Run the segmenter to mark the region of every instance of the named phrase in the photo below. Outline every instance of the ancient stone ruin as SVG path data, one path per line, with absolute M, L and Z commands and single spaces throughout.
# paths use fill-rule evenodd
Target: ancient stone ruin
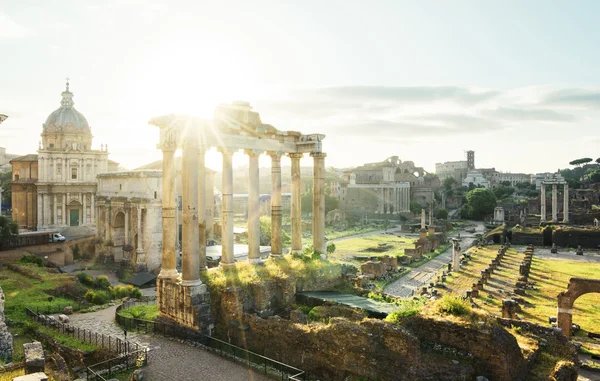
M 572 332 L 572 323 L 573 305 L 576 299 L 585 294 L 593 292 L 600 293 L 600 279 L 571 278 L 566 291 L 560 293 L 557 298 L 558 300 L 557 323 L 559 328 L 561 328 L 565 336 L 570 337 Z
M 270 125 L 263 124 L 258 113 L 252 111 L 247 102 L 236 102 L 231 105 L 218 106 L 211 121 L 188 116 L 167 115 L 152 119 L 149 123 L 160 128 L 160 142 L 158 146 L 163 152 L 162 201 L 162 267 L 157 282 L 159 310 L 162 316 L 189 327 L 209 331 L 210 325 L 201 322 L 210 320 L 209 296 L 206 285 L 199 278 L 200 271 L 206 270 L 206 222 L 205 209 L 205 151 L 215 146 L 223 156 L 222 197 L 222 252 L 220 266 L 227 269 L 235 265 L 234 252 L 233 178 L 232 157 L 237 150 L 244 150 L 249 159 L 248 260 L 253 263 L 260 262 L 259 183 L 258 156 L 265 152 L 271 157 L 272 168 L 271 217 L 272 221 L 271 256 L 277 258 L 282 256 L 281 157 L 286 154 L 292 159 L 292 198 L 291 213 L 292 235 L 292 252 L 302 252 L 302 240 L 300 159 L 308 152 L 314 161 L 313 205 L 312 222 L 314 250 L 322 254 L 326 252 L 325 230 L 324 179 L 324 161 L 326 154 L 322 152 L 323 134 L 305 135 L 292 131 L 280 131 Z M 182 194 L 183 221 L 182 242 L 182 274 L 176 270 L 176 231 L 174 186 L 175 180 L 174 161 L 175 151 L 182 148 L 183 171 L 182 178 L 183 187 Z
M 12 336 L 9 332 L 5 322 L 4 307 L 5 298 L 2 290 L 0 287 L 0 359 L 7 360 L 11 361 L 13 354 L 13 340 Z

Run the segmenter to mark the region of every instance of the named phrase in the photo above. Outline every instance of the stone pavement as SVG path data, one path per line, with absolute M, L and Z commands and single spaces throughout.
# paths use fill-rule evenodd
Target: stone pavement
M 213 353 L 187 345 L 178 341 L 162 337 L 128 332 L 127 340 L 149 347 L 148 360 L 148 366 L 144 368 L 145 379 L 154 381 L 173 380 L 183 381 L 214 380 L 218 381 L 237 380 L 266 381 L 270 379 L 265 376 L 257 373 L 240 364 L 225 359 Z M 70 324 L 122 339 L 124 338 L 123 329 L 115 324 L 114 317 L 116 306 L 102 310 L 85 314 L 77 313 L 70 316 Z
M 384 293 L 397 297 L 408 297 L 412 296 L 414 291 L 425 284 L 428 284 L 438 270 L 446 266 L 451 259 L 452 253 L 452 246 L 442 254 L 418 267 L 411 269 L 411 271 L 396 281 L 385 288 Z M 470 235 L 463 230 L 457 232 L 461 234 L 460 243 L 463 250 L 467 249 L 471 243 L 475 238 L 475 234 L 484 232 L 484 225 L 480 222 L 476 222 L 476 233 Z M 453 236 L 455 238 L 458 236 L 456 232 Z

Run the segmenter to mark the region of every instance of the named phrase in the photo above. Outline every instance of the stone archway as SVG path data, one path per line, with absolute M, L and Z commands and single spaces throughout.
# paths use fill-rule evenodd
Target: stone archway
M 112 226 L 113 228 L 112 236 L 113 238 L 114 246 L 123 246 L 125 243 L 125 214 L 120 210 L 115 216 L 114 221 Z
M 572 308 L 576 299 L 585 294 L 590 293 L 600 293 L 600 279 L 575 278 L 571 278 L 566 291 L 560 293 L 557 298 L 558 302 L 557 322 L 559 327 L 567 337 L 571 337 L 572 319 Z

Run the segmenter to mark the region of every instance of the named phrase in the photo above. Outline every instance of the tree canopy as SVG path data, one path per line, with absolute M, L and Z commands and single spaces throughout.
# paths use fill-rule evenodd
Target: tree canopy
M 0 215 L 0 240 L 3 242 L 9 242 L 12 236 L 18 234 L 18 225 L 6 217 Z
M 593 161 L 593 159 L 591 158 L 579 158 L 581 159 L 577 159 L 570 162 L 568 163 L 571 165 L 579 166 L 583 164 L 586 164 Z
M 496 207 L 496 198 L 494 194 L 490 189 L 482 188 L 477 188 L 468 192 L 466 196 L 466 203 L 462 211 L 463 218 L 464 217 L 476 220 L 482 220 L 486 217 L 492 215 L 495 207 Z

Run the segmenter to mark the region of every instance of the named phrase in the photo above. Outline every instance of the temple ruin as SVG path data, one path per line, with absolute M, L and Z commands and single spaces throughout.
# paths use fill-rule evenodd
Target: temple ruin
M 212 120 L 173 114 L 154 118 L 148 123 L 160 128 L 160 142 L 157 146 L 163 153 L 162 200 L 162 265 L 157 284 L 159 309 L 162 317 L 166 317 L 186 326 L 203 330 L 211 330 L 204 322 L 209 313 L 207 288 L 200 279 L 200 272 L 206 270 L 206 222 L 204 210 L 207 197 L 205 190 L 206 173 L 205 164 L 205 151 L 214 147 L 222 154 L 223 162 L 221 218 L 222 228 L 222 252 L 220 265 L 225 271 L 235 265 L 234 252 L 233 180 L 232 155 L 239 150 L 244 150 L 249 160 L 248 260 L 253 263 L 260 262 L 259 183 L 258 156 L 264 153 L 270 155 L 272 183 L 271 201 L 272 235 L 270 256 L 275 258 L 283 256 L 282 237 L 281 186 L 281 157 L 286 154 L 291 158 L 292 186 L 291 214 L 292 236 L 292 252 L 301 252 L 302 245 L 300 159 L 308 152 L 314 161 L 313 203 L 312 220 L 313 246 L 316 252 L 325 253 L 324 159 L 326 155 L 322 150 L 322 140 L 326 137 L 321 134 L 304 135 L 294 131 L 280 131 L 268 124 L 263 124 L 258 113 L 251 111 L 251 106 L 245 102 L 235 102 L 230 105 L 218 105 Z M 182 148 L 182 205 L 183 209 L 182 254 L 182 266 L 181 275 L 176 268 L 176 204 L 174 188 L 175 180 L 174 162 L 175 150 Z
M 563 194 L 564 198 L 563 207 L 563 223 L 569 223 L 569 189 L 568 184 L 562 176 L 556 174 L 551 177 L 548 177 L 542 180 L 540 189 L 541 191 L 540 210 L 541 218 L 540 222 L 547 222 L 546 201 L 546 185 L 552 185 L 552 217 L 551 222 L 558 223 L 558 186 L 563 184 L 564 188 Z

